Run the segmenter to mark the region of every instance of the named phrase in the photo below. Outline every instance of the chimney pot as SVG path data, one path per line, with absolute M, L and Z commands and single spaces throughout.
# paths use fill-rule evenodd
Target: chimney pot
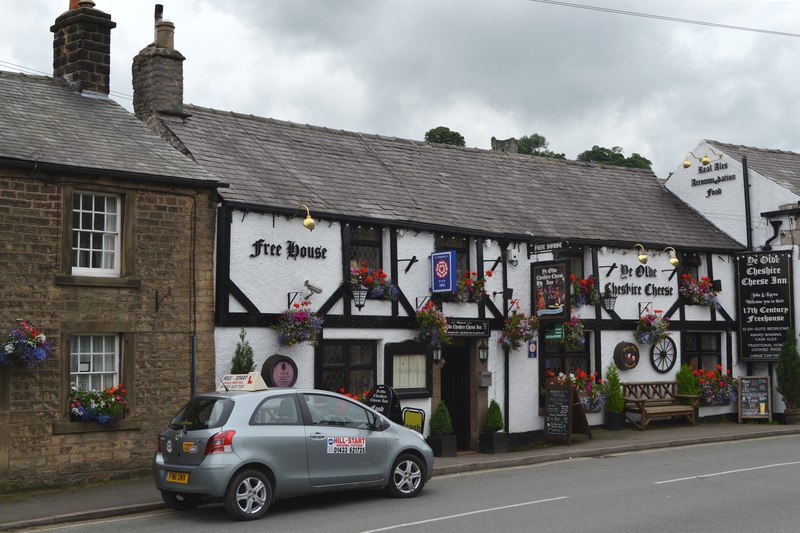
M 158 48 L 174 49 L 174 31 L 175 27 L 172 22 L 165 20 L 160 20 L 156 26 L 156 41 L 155 43 Z

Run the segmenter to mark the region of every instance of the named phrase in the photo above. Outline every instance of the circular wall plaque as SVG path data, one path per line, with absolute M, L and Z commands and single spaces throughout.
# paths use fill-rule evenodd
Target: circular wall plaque
M 263 365 L 261 373 L 269 387 L 293 387 L 296 381 L 298 373 L 296 363 L 286 355 L 274 354 L 267 359 Z
M 629 370 L 634 368 L 638 365 L 640 357 L 639 350 L 635 344 L 628 342 L 621 342 L 616 345 L 613 358 L 616 365 L 620 370 Z

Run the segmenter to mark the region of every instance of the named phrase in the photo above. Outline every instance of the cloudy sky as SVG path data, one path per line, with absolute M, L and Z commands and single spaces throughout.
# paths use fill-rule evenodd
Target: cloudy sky
M 626 155 L 636 152 L 651 160 L 656 174 L 664 179 L 701 139 L 800 152 L 800 38 L 625 15 L 527 0 L 163 0 L 164 18 L 176 23 L 176 48 L 186 56 L 184 101 L 197 105 L 346 130 L 420 140 L 431 127 L 443 125 L 462 133 L 468 147 L 489 148 L 492 135 L 500 139 L 538 133 L 547 137 L 551 149 L 572 158 L 593 145 L 622 147 Z M 733 26 L 800 34 L 800 1 L 755 0 L 577 0 L 583 5 Z M 69 0 L 27 0 L 5 3 L 0 28 L 0 69 L 52 74 L 52 22 L 68 8 Z M 153 40 L 154 0 L 95 0 L 97 8 L 110 14 L 118 27 L 112 31 L 112 89 L 114 99 L 131 110 L 130 66 L 134 55 Z

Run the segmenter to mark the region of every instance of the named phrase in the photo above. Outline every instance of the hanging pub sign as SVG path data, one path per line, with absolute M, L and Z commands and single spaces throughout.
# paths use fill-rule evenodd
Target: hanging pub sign
M 456 292 L 456 253 L 453 249 L 449 251 L 439 252 L 431 254 L 431 290 L 433 293 Z
M 532 281 L 531 286 L 533 291 L 532 300 L 534 304 L 536 315 L 544 319 L 566 319 L 566 262 L 549 262 L 545 263 L 537 263 L 532 266 Z
M 793 323 L 791 251 L 737 253 L 736 261 L 737 303 L 739 314 L 740 361 L 777 361 L 782 346 L 785 342 L 788 329 Z

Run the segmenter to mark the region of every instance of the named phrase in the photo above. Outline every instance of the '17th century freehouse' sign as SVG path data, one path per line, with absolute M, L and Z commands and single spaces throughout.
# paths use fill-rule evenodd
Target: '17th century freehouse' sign
M 737 302 L 739 317 L 740 361 L 776 361 L 782 346 L 786 339 L 786 334 L 793 320 L 791 252 L 787 251 L 744 253 L 736 256 L 737 268 Z

